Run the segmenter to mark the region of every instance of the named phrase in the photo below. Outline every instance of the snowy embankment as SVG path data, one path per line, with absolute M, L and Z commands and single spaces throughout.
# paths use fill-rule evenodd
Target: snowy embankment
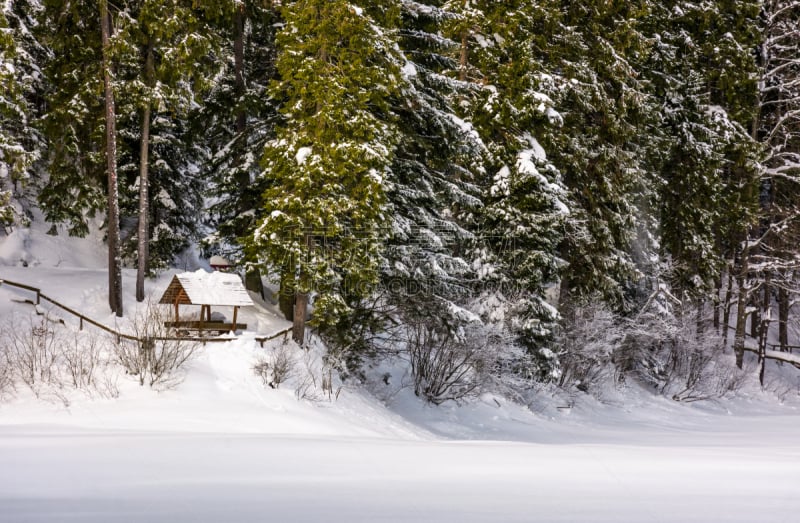
M 251 331 L 234 341 L 200 347 L 179 386 L 159 391 L 140 386 L 136 379 L 117 372 L 105 393 L 74 390 L 38 398 L 22 384 L 0 406 L 0 522 L 128 522 L 342 521 L 507 522 L 794 522 L 800 512 L 800 447 L 797 390 L 783 390 L 781 403 L 773 394 L 743 394 L 730 402 L 685 406 L 633 389 L 601 403 L 582 397 L 569 409 L 559 400 L 543 400 L 531 410 L 489 395 L 467 405 L 426 406 L 392 379 L 391 390 L 379 396 L 361 386 L 336 384 L 334 398 L 304 386 L 308 372 L 320 372 L 319 354 L 290 347 L 298 363 L 297 373 L 276 389 L 268 388 L 252 369 L 258 359 L 281 349 L 281 339 L 260 347 Z M 26 235 L 0 239 L 0 277 L 39 287 L 53 297 L 108 325 L 115 324 L 106 304 L 102 251 L 90 240 L 76 242 Z M 34 308 L 14 301 L 31 295 L 0 285 L 0 320 L 30 317 Z M 241 311 L 249 327 L 264 335 L 287 325 L 265 308 Z M 126 315 L 135 313 L 132 273 L 124 273 Z M 147 286 L 156 298 L 170 280 L 168 273 Z
M 696 445 L 691 434 L 666 446 L 641 446 L 621 429 L 617 444 L 518 444 L 495 442 L 402 441 L 393 439 L 262 435 L 89 432 L 50 427 L 4 427 L 0 437 L 0 521 L 164 522 L 277 521 L 310 522 L 329 521 L 446 522 L 705 522 L 792 522 L 800 508 L 796 488 L 800 473 L 795 424 L 772 418 L 752 425 L 753 431 Z M 770 446 L 755 446 L 753 442 L 775 429 L 786 435 Z

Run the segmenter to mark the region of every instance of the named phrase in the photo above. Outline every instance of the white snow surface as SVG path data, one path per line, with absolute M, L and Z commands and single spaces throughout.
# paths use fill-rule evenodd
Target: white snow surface
M 183 382 L 174 389 L 155 391 L 122 374 L 117 377 L 118 398 L 68 391 L 63 396 L 38 398 L 22 385 L 0 404 L 0 522 L 263 522 L 583 522 L 647 523 L 794 522 L 800 512 L 800 445 L 797 389 L 777 395 L 756 390 L 743 391 L 735 400 L 686 406 L 635 388 L 610 393 L 603 403 L 582 395 L 567 402 L 543 392 L 541 401 L 528 409 L 490 393 L 462 405 L 430 406 L 422 403 L 406 385 L 408 378 L 394 368 L 379 385 L 343 384 L 336 399 L 298 396 L 299 376 L 276 389 L 267 388 L 253 372 L 253 363 L 281 348 L 280 339 L 261 348 L 253 336 L 283 329 L 289 324 L 259 305 L 241 310 L 251 329 L 232 342 L 205 345 L 192 361 Z M 90 239 L 76 241 L 18 229 L 11 237 L 0 236 L 0 278 L 39 286 L 52 297 L 106 324 L 115 324 L 106 304 L 103 245 Z M 32 297 L 28 292 L 0 284 L 0 326 L 16 315 L 27 317 L 34 308 L 11 300 Z M 135 311 L 133 271 L 124 271 L 126 317 Z M 146 284 L 152 294 L 163 290 L 174 271 Z M 315 348 L 306 353 L 289 343 L 288 348 L 303 362 L 319 358 Z M 76 325 L 65 315 L 67 327 Z

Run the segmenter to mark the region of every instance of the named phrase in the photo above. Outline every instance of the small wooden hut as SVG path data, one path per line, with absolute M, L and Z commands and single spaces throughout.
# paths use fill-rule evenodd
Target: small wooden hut
M 174 306 L 174 321 L 166 322 L 168 327 L 190 330 L 214 330 L 222 332 L 234 331 L 238 328 L 246 328 L 247 324 L 237 323 L 238 307 L 254 305 L 238 274 L 219 272 L 209 273 L 202 270 L 175 275 L 158 303 Z M 211 321 L 211 306 L 233 307 L 233 317 L 231 323 Z M 199 305 L 201 308 L 199 321 L 180 321 L 180 305 Z

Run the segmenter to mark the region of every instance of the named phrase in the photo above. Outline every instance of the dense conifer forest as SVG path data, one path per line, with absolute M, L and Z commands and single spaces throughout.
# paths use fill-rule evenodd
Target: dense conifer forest
M 168 267 L 191 245 L 235 261 L 251 290 L 276 299 L 302 344 L 309 328 L 325 341 L 329 358 L 344 376 L 358 377 L 375 357 L 403 353 L 414 371 L 416 393 L 434 403 L 471 394 L 489 385 L 513 395 L 542 382 L 586 392 L 609 383 L 635 379 L 679 401 L 720 396 L 735 388 L 742 372 L 757 372 L 767 359 L 794 361 L 790 353 L 797 336 L 792 311 L 798 293 L 800 165 L 800 2 L 792 0 L 619 1 L 615 0 L 113 0 L 4 0 L 0 8 L 0 235 L 45 219 L 54 235 L 86 236 L 98 217 L 109 248 L 109 306 L 122 317 L 119 267 L 137 268 L 137 299 L 144 300 L 143 279 Z

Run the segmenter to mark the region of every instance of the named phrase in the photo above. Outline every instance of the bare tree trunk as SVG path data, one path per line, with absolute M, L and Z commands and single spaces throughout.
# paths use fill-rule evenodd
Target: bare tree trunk
M 768 334 L 764 329 L 768 329 L 771 313 L 770 309 L 771 305 L 771 273 L 768 271 L 765 275 L 760 317 L 761 321 L 759 328 L 759 338 L 766 341 Z
M 149 201 L 149 152 L 151 105 L 149 98 L 145 103 L 142 116 L 141 127 L 139 196 L 139 212 L 137 237 L 138 241 L 137 264 L 136 297 L 138 302 L 143 302 L 145 297 L 144 286 L 144 280 L 149 266 L 149 214 L 150 210 Z M 145 83 L 151 87 L 154 74 L 153 51 L 152 41 L 149 41 L 146 48 L 145 69 Z
M 462 33 L 461 44 L 460 57 L 459 80 L 462 81 L 466 81 L 467 77 L 468 51 L 468 40 L 469 32 L 465 29 Z
M 244 31 L 245 15 L 244 11 L 245 7 L 244 3 L 241 3 L 236 10 L 234 17 L 234 85 L 235 93 L 237 98 L 235 128 L 237 134 L 243 133 L 246 129 L 246 113 L 241 103 L 246 90 L 244 74 Z
M 749 270 L 749 247 L 745 245 L 740 256 L 740 267 L 736 278 L 737 286 L 737 305 L 736 326 L 733 347 L 735 355 L 737 368 L 743 369 L 744 348 L 746 332 L 747 306 L 751 297 L 746 284 L 747 275 Z
M 736 326 L 733 347 L 736 360 L 736 364 L 739 369 L 743 368 L 743 364 L 744 344 L 746 332 L 746 312 L 748 297 L 748 293 L 745 284 L 745 276 L 737 276 L 738 292 Z
M 779 317 L 779 337 L 780 349 L 783 353 L 788 351 L 788 325 L 790 304 L 789 301 L 790 298 L 788 290 L 786 288 L 787 282 L 785 282 L 779 286 L 778 293 Z
M 305 340 L 306 311 L 309 297 L 307 291 L 309 287 L 308 275 L 305 270 L 301 267 L 296 283 L 294 299 L 293 326 L 293 338 L 298 344 L 302 346 Z M 313 248 L 313 242 L 310 235 L 306 232 L 305 237 L 305 246 L 308 252 Z
M 715 290 L 713 300 L 713 326 L 715 331 L 718 336 L 720 332 L 720 317 L 721 299 L 720 295 L 722 286 L 722 280 L 721 276 L 717 276 L 715 280 Z
M 308 304 L 308 293 L 297 291 L 295 294 L 295 299 L 293 319 L 293 328 L 292 332 L 294 341 L 302 346 L 305 340 L 306 309 Z
M 106 148 L 108 187 L 108 242 L 109 304 L 112 311 L 120 318 L 123 314 L 121 261 L 120 256 L 119 213 L 119 198 L 116 165 L 116 144 L 115 105 L 111 77 L 111 66 L 109 56 L 109 51 L 111 28 L 111 20 L 108 10 L 107 0 L 100 0 L 99 4 L 102 46 L 104 85 L 105 102 Z
M 247 144 L 242 141 L 247 128 L 247 114 L 243 103 L 246 92 L 244 41 L 245 35 L 244 30 L 246 15 L 243 1 L 237 8 L 234 15 L 234 91 L 236 96 L 235 123 L 235 130 L 238 140 L 237 144 L 238 157 L 235 161 L 241 166 L 241 159 Z M 236 173 L 237 189 L 239 193 L 240 213 L 246 213 L 254 204 L 248 196 L 250 192 L 250 173 L 243 169 L 238 169 Z M 249 290 L 257 293 L 264 299 L 264 289 L 259 268 L 251 267 L 245 271 L 245 287 Z
M 764 383 L 766 358 L 766 354 L 770 317 L 770 283 L 771 273 L 767 272 L 765 276 L 764 287 L 764 291 L 762 303 L 761 324 L 759 330 L 758 347 L 759 365 L 760 363 L 759 380 L 763 388 Z
M 292 271 L 282 270 L 280 277 L 280 285 L 278 299 L 279 308 L 286 320 L 293 321 L 294 313 L 295 295 L 293 285 L 295 278 L 295 276 Z
M 699 340 L 705 332 L 705 320 L 704 316 L 705 308 L 705 300 L 702 298 L 698 298 L 696 301 L 696 335 Z
M 727 284 L 725 296 L 723 304 L 723 318 L 722 322 L 723 334 L 723 341 L 726 345 L 730 328 L 730 314 L 732 306 L 733 290 L 733 269 L 730 265 L 727 270 Z

